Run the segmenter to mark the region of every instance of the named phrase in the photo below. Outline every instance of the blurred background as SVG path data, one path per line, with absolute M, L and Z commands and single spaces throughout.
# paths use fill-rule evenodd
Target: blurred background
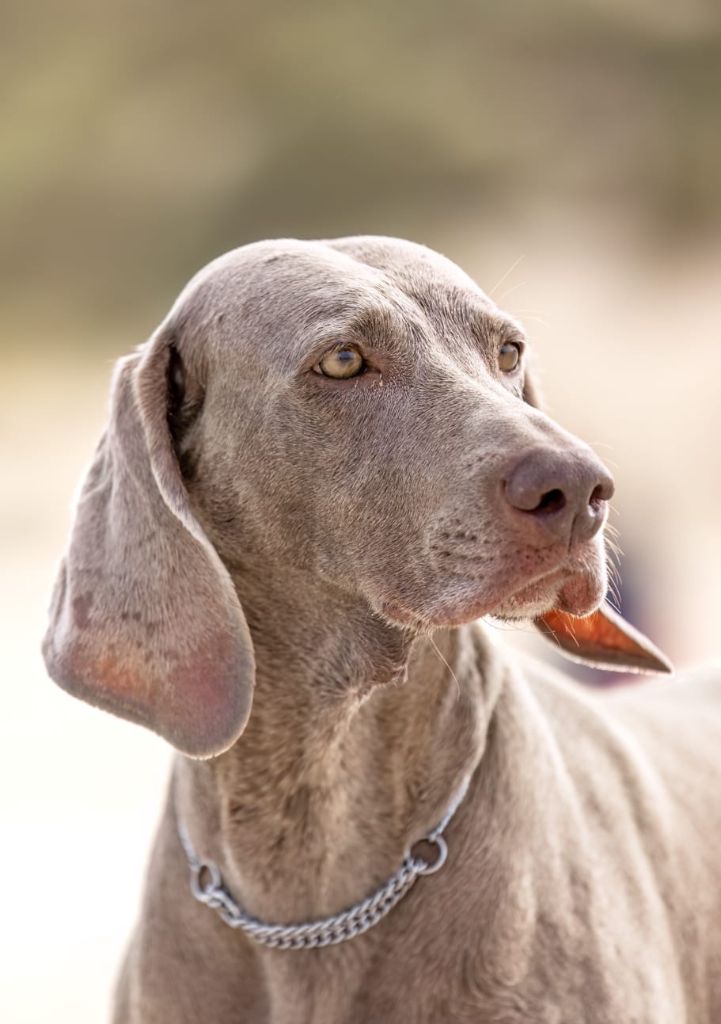
M 82 1024 L 106 1019 L 112 980 L 138 904 L 143 871 L 170 760 L 161 740 L 71 700 L 47 681 L 38 651 L 50 586 L 69 529 L 71 497 L 103 426 L 112 362 L 149 335 L 191 273 L 220 252 L 257 238 L 375 233 L 405 236 L 437 248 L 467 269 L 500 304 L 523 319 L 531 335 L 550 413 L 593 444 L 617 476 L 615 522 L 620 531 L 624 610 L 682 666 L 721 655 L 721 535 L 718 510 L 721 503 L 721 288 L 721 12 L 713 0 L 661 5 L 651 0 L 517 0 L 495 5 L 469 0 L 332 3 L 172 3 L 6 0 L 0 28 L 0 206 L 1 368 L 0 655 L 6 699 L 0 719 L 3 879 L 0 1016 L 13 1024 L 60 1020 Z

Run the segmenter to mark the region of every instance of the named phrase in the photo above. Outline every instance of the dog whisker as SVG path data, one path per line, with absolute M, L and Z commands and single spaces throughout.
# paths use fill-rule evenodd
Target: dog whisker
M 495 292 L 513 272 L 525 258 L 526 253 L 522 253 L 517 258 L 505 272 L 492 288 L 488 291 L 488 295 L 495 300 Z

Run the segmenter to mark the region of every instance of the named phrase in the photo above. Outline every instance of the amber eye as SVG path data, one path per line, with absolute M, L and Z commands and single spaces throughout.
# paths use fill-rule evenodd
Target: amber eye
M 365 362 L 359 351 L 353 346 L 340 344 L 324 355 L 317 364 L 317 368 L 323 375 L 334 378 L 341 379 L 353 377 L 359 375 L 365 366 Z
M 499 351 L 498 364 L 501 371 L 505 373 L 509 373 L 516 369 L 520 361 L 521 353 L 521 348 L 519 344 L 513 342 L 509 342 L 502 345 Z

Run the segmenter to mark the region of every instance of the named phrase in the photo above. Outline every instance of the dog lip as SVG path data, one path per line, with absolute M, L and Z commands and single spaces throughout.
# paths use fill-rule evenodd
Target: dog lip
M 575 614 L 583 615 L 598 604 L 600 577 L 581 557 L 582 552 L 577 549 L 570 553 L 560 549 L 551 564 L 524 578 L 500 579 L 490 583 L 482 573 L 446 569 L 441 580 L 447 585 L 455 582 L 462 593 L 456 596 L 443 596 L 443 584 L 436 599 L 423 600 L 414 605 L 394 596 L 379 602 L 378 611 L 397 625 L 420 628 L 431 626 L 456 627 L 486 616 L 521 619 L 535 616 L 556 606 Z
M 558 566 L 553 569 L 540 573 L 513 590 L 504 592 L 501 596 L 498 592 L 484 595 L 475 600 L 465 599 L 450 599 L 429 610 L 417 611 L 397 600 L 384 601 L 381 606 L 383 614 L 397 622 L 406 625 L 459 626 L 485 616 L 494 614 L 494 609 L 526 590 L 559 575 L 559 585 L 571 572 Z M 483 578 L 474 575 L 457 573 L 451 575 L 470 584 L 481 582 Z
M 390 599 L 381 603 L 381 612 L 396 623 L 407 626 L 459 626 L 486 616 L 499 614 L 509 618 L 527 618 L 530 612 L 524 612 L 521 605 L 542 601 L 547 597 L 549 605 L 567 607 L 573 613 L 584 614 L 589 606 L 597 603 L 593 575 L 585 572 L 582 566 L 569 564 L 566 557 L 553 567 L 546 569 L 508 588 L 498 587 L 475 598 L 471 597 L 450 598 L 416 609 L 396 599 Z M 483 583 L 483 577 L 475 574 L 454 572 L 447 575 L 446 580 L 455 579 L 469 586 Z M 514 603 L 520 604 L 517 613 L 512 607 Z

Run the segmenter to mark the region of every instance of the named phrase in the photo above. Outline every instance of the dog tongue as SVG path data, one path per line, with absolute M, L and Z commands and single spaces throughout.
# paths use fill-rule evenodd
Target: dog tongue
M 545 637 L 556 644 L 571 659 L 609 670 L 658 673 L 669 673 L 674 671 L 670 661 L 650 640 L 628 623 L 606 603 L 586 617 L 579 617 L 564 611 L 553 610 L 537 618 L 535 624 Z

